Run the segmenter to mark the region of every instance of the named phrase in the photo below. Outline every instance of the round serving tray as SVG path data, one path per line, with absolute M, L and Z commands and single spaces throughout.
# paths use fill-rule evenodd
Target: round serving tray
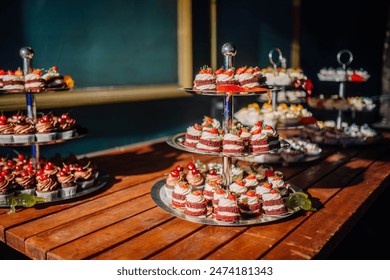
M 181 219 L 193 222 L 207 225 L 224 226 L 241 226 L 256 225 L 268 223 L 273 222 L 284 219 L 292 215 L 298 211 L 289 210 L 287 213 L 280 215 L 270 215 L 262 214 L 262 216 L 255 218 L 246 218 L 242 216 L 237 222 L 231 223 L 219 221 L 214 219 L 211 210 L 211 206 L 208 210 L 208 213 L 205 218 L 190 217 L 184 214 L 183 212 L 176 208 L 172 207 L 164 189 L 165 180 L 161 180 L 154 185 L 151 190 L 151 194 L 152 198 L 157 205 L 164 210 L 169 213 Z M 302 191 L 296 187 L 290 186 L 290 190 L 293 192 Z
M 223 157 L 221 156 L 228 157 L 236 157 L 234 158 L 245 156 L 258 155 L 271 153 L 275 153 L 279 151 L 279 149 L 276 149 L 261 153 L 242 153 L 241 155 L 225 153 L 221 152 L 210 152 L 198 150 L 196 148 L 190 147 L 184 145 L 185 139 L 185 133 L 178 133 L 178 134 L 168 137 L 167 142 L 169 145 L 177 149 L 188 152 L 199 154 L 209 155 Z M 281 138 L 280 141 L 281 148 L 288 148 L 289 144 Z
M 39 91 L 32 91 L 30 92 L 36 94 L 43 93 L 53 92 L 62 91 L 67 91 L 71 89 L 67 87 L 63 88 L 49 88 L 43 89 Z M 8 90 L 0 89 L 0 93 L 3 94 L 26 94 L 29 92 L 25 90 Z
M 63 201 L 66 201 L 72 199 L 83 197 L 96 192 L 106 186 L 109 180 L 109 175 L 101 172 L 102 171 L 99 171 L 99 175 L 95 180 L 94 184 L 90 187 L 85 189 L 79 189 L 78 187 L 76 194 L 71 196 L 61 197 L 56 198 L 49 201 L 39 202 L 36 203 L 39 204 L 45 204 Z M 10 207 L 11 205 L 9 202 L 4 200 L 5 201 L 0 201 L 0 207 Z
M 280 154 L 281 153 L 273 154 L 269 154 L 250 156 L 236 158 L 238 159 L 247 162 L 261 163 L 274 164 L 289 164 L 298 163 L 309 162 L 317 160 L 321 158 L 322 149 L 320 149 L 319 153 L 314 155 L 311 155 L 307 154 L 301 159 L 294 161 L 287 161 L 282 158 Z
M 76 131 L 76 133 L 71 137 L 64 139 L 56 139 L 48 141 L 33 141 L 17 143 L 15 142 L 11 142 L 1 143 L 0 141 L 0 146 L 23 146 L 42 145 L 49 145 L 62 143 L 68 141 L 75 139 L 78 139 L 86 136 L 86 133 L 80 133 Z
M 271 92 L 272 91 L 276 91 L 280 90 L 280 88 L 276 86 L 262 85 L 260 90 L 254 91 L 250 91 L 230 92 L 225 92 L 214 90 L 200 91 L 202 90 L 195 90 L 192 88 L 179 88 L 179 90 L 183 90 L 190 94 L 197 95 L 221 96 L 225 96 L 223 95 L 229 96 L 233 95 L 234 96 L 240 96 L 257 95 Z

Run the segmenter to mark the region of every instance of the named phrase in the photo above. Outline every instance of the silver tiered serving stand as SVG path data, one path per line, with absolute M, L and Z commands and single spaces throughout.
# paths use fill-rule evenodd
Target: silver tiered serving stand
M 348 81 L 347 66 L 350 65 L 353 60 L 353 55 L 351 51 L 346 49 L 342 49 L 337 55 L 337 60 L 338 62 L 342 67 L 345 73 L 345 78 L 340 81 L 339 86 L 339 95 L 340 99 L 345 97 L 345 93 L 346 83 Z M 342 128 L 342 124 L 343 114 L 342 110 L 338 110 L 336 122 L 336 126 L 337 130 Z M 348 59 L 344 62 L 343 63 L 342 56 L 347 56 Z
M 69 140 L 78 138 L 86 136 L 83 134 L 78 134 L 68 139 L 58 139 L 52 140 L 45 142 L 37 142 L 15 143 L 1 143 L 0 146 L 31 146 L 31 154 L 34 166 L 36 169 L 40 169 L 40 146 L 45 145 L 62 143 Z M 71 196 L 64 197 L 60 197 L 53 199 L 49 201 L 45 201 L 39 202 L 39 204 L 50 203 L 68 200 L 84 196 L 90 194 L 99 190 L 108 184 L 109 175 L 100 171 L 99 170 L 99 175 L 96 179 L 93 186 L 85 189 L 78 190 L 75 195 Z M 27 46 L 20 49 L 19 53 L 23 61 L 23 72 L 24 76 L 25 76 L 33 71 L 33 62 L 34 52 L 32 48 Z M 36 124 L 37 120 L 37 108 L 35 96 L 35 92 L 23 90 L 19 93 L 21 93 L 26 95 L 27 116 Z M 10 207 L 11 203 L 7 200 L 5 201 L 0 201 L 0 207 Z
M 165 178 L 155 184 L 152 188 L 151 193 L 152 198 L 159 207 L 171 214 L 179 218 L 201 224 L 223 226 L 240 226 L 253 225 L 273 222 L 281 219 L 285 219 L 295 213 L 295 211 L 290 211 L 285 214 L 271 216 L 263 215 L 257 218 L 242 219 L 234 223 L 221 222 L 213 219 L 211 212 L 205 218 L 191 217 L 187 216 L 181 211 L 172 206 L 164 188 L 165 182 Z M 183 89 L 190 94 L 200 94 L 205 95 L 220 96 L 224 98 L 223 107 L 223 114 L 222 127 L 225 133 L 229 133 L 233 126 L 234 104 L 234 97 L 239 96 L 249 96 L 259 94 L 263 94 L 269 91 L 277 91 L 279 87 L 272 87 L 268 86 L 263 92 L 230 93 L 225 93 L 214 91 L 205 91 L 203 92 L 194 90 L 190 88 Z M 173 147 L 185 151 L 200 154 L 209 154 L 207 155 L 222 157 L 222 171 L 224 179 L 224 186 L 227 188 L 232 182 L 232 172 L 231 168 L 232 164 L 232 158 L 237 156 L 221 153 L 203 152 L 183 145 L 184 140 L 184 133 L 169 137 L 166 142 Z M 227 69 L 232 68 L 234 65 L 233 61 L 237 51 L 235 47 L 232 43 L 225 43 L 221 50 L 224 57 L 224 68 Z M 298 187 L 291 186 L 291 192 L 301 191 Z M 281 142 L 281 145 L 288 146 L 288 143 Z M 247 157 L 248 153 L 243 155 Z M 273 152 L 277 151 L 269 151 Z

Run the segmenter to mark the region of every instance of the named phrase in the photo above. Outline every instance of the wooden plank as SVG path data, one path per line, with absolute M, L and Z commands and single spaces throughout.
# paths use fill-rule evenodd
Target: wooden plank
M 26 255 L 33 259 L 46 259 L 46 253 L 52 249 L 60 246 L 90 233 L 96 231 L 123 220 L 155 207 L 155 204 L 152 200 L 149 195 L 146 195 L 127 202 L 116 205 L 103 211 L 98 212 L 56 227 L 52 229 L 36 235 L 25 240 Z M 119 233 L 113 232 L 112 234 L 121 234 Z
M 123 259 L 144 259 L 154 254 L 175 243 L 205 226 L 198 223 L 194 223 L 176 218 L 168 222 L 157 227 L 118 246 L 95 256 L 91 259 L 100 260 L 104 259 L 108 260 L 116 259 L 114 260 Z M 55 253 L 56 249 L 52 252 Z
M 357 220 L 367 209 L 369 202 L 373 200 L 374 192 L 381 192 L 384 187 L 381 183 L 390 176 L 390 163 L 389 165 L 390 155 L 384 160 L 380 160 L 375 162 L 362 174 L 353 180 L 349 186 L 343 188 L 333 197 L 327 202 L 324 209 L 317 213 L 310 219 L 304 222 L 293 234 L 289 235 L 283 243 L 278 245 L 269 253 L 263 258 L 268 259 L 310 259 L 316 257 L 326 245 L 329 251 L 334 248 L 328 248 L 338 244 L 340 240 Z M 315 238 L 310 238 L 311 233 L 315 233 Z M 369 176 L 375 173 L 375 176 Z
M 271 225 L 253 227 L 224 246 L 208 255 L 205 259 L 257 259 L 270 250 L 285 238 L 305 220 L 312 217 L 314 213 L 307 213 L 303 216 L 299 216 L 291 220 Z M 351 169 L 349 176 L 345 176 L 345 170 L 336 167 L 342 167 L 346 161 L 346 157 L 337 154 L 331 156 L 326 160 L 311 168 L 299 177 L 305 185 L 298 185 L 304 188 L 317 182 L 317 177 L 322 178 L 319 182 L 323 181 L 332 180 L 332 178 L 338 178 L 340 186 L 348 184 L 353 177 L 358 175 L 361 171 L 359 168 Z M 338 189 L 323 189 L 314 198 L 324 201 L 336 193 Z M 351 161 L 357 162 L 352 166 L 366 168 L 373 162 L 370 160 L 355 159 Z M 241 246 L 248 243 L 248 246 Z M 252 249 L 248 250 L 249 245 Z M 310 191 L 315 185 L 309 189 Z M 379 154 L 380 150 L 376 153 Z
M 47 253 L 47 259 L 82 259 L 89 256 L 103 252 L 151 229 L 174 218 L 170 214 L 157 207 L 132 217 L 82 237 L 57 248 Z M 131 251 L 131 246 L 127 249 Z
M 69 208 L 32 221 L 21 224 L 6 231 L 6 236 L 7 244 L 12 247 L 23 253 L 25 253 L 24 243 L 26 239 L 30 237 L 45 231 L 64 224 L 98 212 L 116 205 L 120 203 L 125 202 L 146 194 L 150 192 L 152 184 L 159 180 L 155 180 L 140 185 L 125 189 L 121 191 L 115 192 L 103 197 L 96 198 L 92 200 L 74 207 Z
M 208 226 L 198 231 L 184 239 L 179 241 L 172 246 L 148 258 L 148 259 L 161 260 L 167 260 L 171 259 L 182 260 L 188 260 L 201 259 L 210 252 L 214 251 L 219 247 L 227 243 L 232 239 L 238 236 L 244 232 L 248 227 L 226 227 Z

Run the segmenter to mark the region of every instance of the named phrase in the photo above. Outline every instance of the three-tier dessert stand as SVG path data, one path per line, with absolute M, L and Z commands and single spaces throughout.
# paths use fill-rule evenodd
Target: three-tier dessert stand
M 290 216 L 296 212 L 294 209 L 285 214 L 279 215 L 263 215 L 260 217 L 248 219 L 242 219 L 234 223 L 230 223 L 218 221 L 211 217 L 211 213 L 205 218 L 193 218 L 186 215 L 181 211 L 172 206 L 166 193 L 164 188 L 165 180 L 161 180 L 152 187 L 151 194 L 152 198 L 158 206 L 176 217 L 198 223 L 210 225 L 229 226 L 240 226 L 266 223 L 276 221 Z M 220 96 L 224 99 L 222 127 L 225 133 L 229 133 L 233 126 L 234 104 L 234 97 L 253 96 L 279 90 L 277 86 L 266 86 L 263 91 L 249 92 L 242 93 L 238 92 L 196 91 L 191 88 L 183 88 L 188 94 L 197 94 L 213 96 Z M 205 154 L 222 158 L 222 173 L 224 180 L 223 185 L 227 188 L 232 182 L 232 160 L 233 156 L 228 154 L 223 153 L 203 152 L 183 145 L 184 139 L 184 133 L 172 136 L 167 139 L 168 144 L 177 149 L 192 153 Z M 224 69 L 234 68 L 233 60 L 237 52 L 233 43 L 225 43 L 221 50 L 224 57 Z M 291 192 L 301 191 L 298 187 L 291 186 Z M 281 146 L 288 146 L 288 144 L 282 141 Z M 247 156 L 251 154 L 246 153 L 241 156 Z M 272 150 L 270 153 L 278 151 Z
M 73 136 L 66 139 L 56 139 L 44 142 L 38 141 L 15 143 L 0 143 L 0 146 L 10 146 L 14 147 L 27 146 L 31 146 L 31 155 L 33 163 L 34 168 L 37 169 L 41 168 L 40 163 L 40 146 L 44 145 L 57 144 L 62 143 L 66 141 L 84 137 L 86 133 L 82 133 L 76 130 Z M 50 203 L 58 201 L 73 199 L 77 197 L 81 197 L 94 192 L 100 189 L 106 185 L 108 181 L 109 176 L 99 171 L 99 175 L 92 187 L 84 189 L 77 191 L 75 195 L 64 197 L 60 197 L 47 201 L 39 202 L 42 203 Z M 37 93 L 25 89 L 17 93 L 20 94 L 24 94 L 26 98 L 27 117 L 31 119 L 34 125 L 37 123 L 37 107 L 35 95 Z M 25 76 L 33 71 L 33 62 L 34 52 L 31 47 L 24 47 L 20 49 L 20 55 L 23 61 L 23 72 L 24 76 Z M 6 201 L 6 203 L 1 203 L 0 207 L 9 207 L 11 204 Z M 63 88 L 59 89 L 60 91 L 64 90 Z M 52 89 L 52 91 L 56 91 L 56 89 Z M 68 90 L 69 88 L 65 89 Z

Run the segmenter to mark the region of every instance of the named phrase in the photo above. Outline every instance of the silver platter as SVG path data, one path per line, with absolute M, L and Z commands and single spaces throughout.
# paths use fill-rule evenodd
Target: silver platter
M 151 194 L 152 198 L 157 205 L 164 210 L 169 213 L 181 219 L 193 222 L 207 225 L 222 226 L 244 226 L 264 224 L 281 220 L 291 216 L 298 211 L 289 210 L 286 214 L 278 215 L 267 215 L 263 214 L 261 217 L 253 218 L 247 218 L 241 217 L 237 222 L 231 223 L 215 220 L 212 214 L 211 207 L 209 209 L 207 216 L 204 218 L 191 217 L 186 215 L 181 211 L 171 206 L 170 202 L 167 196 L 164 188 L 165 180 L 161 180 L 154 185 L 151 190 Z M 295 187 L 290 187 L 291 191 L 296 192 L 301 190 Z
M 272 150 L 262 153 L 243 153 L 239 155 L 235 154 L 231 154 L 220 152 L 208 152 L 199 150 L 195 148 L 186 146 L 184 145 L 185 139 L 185 133 L 181 133 L 168 137 L 167 142 L 169 145 L 177 149 L 184 151 L 198 154 L 202 154 L 214 156 L 225 157 L 243 157 L 256 155 L 269 154 L 276 153 L 281 149 L 276 149 Z M 289 144 L 285 141 L 281 139 L 280 138 L 280 142 L 281 148 L 288 148 Z

